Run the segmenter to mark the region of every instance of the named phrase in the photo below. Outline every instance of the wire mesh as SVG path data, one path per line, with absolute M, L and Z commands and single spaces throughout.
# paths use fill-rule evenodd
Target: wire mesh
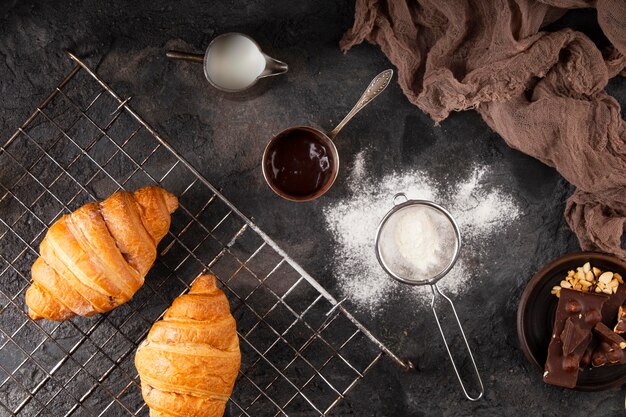
M 214 272 L 229 299 L 239 333 L 243 363 L 226 413 L 233 416 L 327 415 L 385 353 L 401 365 L 405 364 L 369 333 L 352 315 L 177 153 L 107 85 L 75 56 L 69 53 L 76 66 L 0 150 L 0 415 L 21 416 L 146 416 L 148 412 L 140 393 L 139 378 L 134 367 L 134 350 L 174 298 L 187 291 L 192 280 L 204 271 Z M 158 259 L 134 298 L 111 312 L 89 318 L 77 317 L 62 323 L 30 320 L 25 312 L 24 293 L 30 283 L 30 267 L 36 258 L 39 244 L 51 223 L 87 202 L 102 199 L 121 189 L 132 190 L 149 184 L 158 184 L 179 197 L 180 207 L 173 215 L 170 233 L 160 242 Z

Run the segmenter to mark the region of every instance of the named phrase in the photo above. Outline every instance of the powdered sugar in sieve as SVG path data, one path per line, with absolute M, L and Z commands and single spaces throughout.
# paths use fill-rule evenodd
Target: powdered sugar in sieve
M 405 205 L 392 213 L 381 226 L 379 234 L 378 246 L 381 260 L 385 268 L 391 271 L 395 275 L 416 283 L 429 280 L 441 274 L 452 262 L 456 255 L 459 245 L 456 231 L 451 219 L 440 210 L 425 203 Z

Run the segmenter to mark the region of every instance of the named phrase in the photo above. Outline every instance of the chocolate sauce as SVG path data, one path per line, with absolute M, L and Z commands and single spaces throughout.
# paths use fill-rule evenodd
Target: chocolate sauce
M 268 182 L 281 192 L 297 199 L 303 199 L 315 195 L 327 185 L 333 179 L 335 163 L 333 152 L 323 138 L 313 130 L 302 128 L 294 128 L 286 131 L 277 136 L 269 146 L 264 163 L 264 167 Z

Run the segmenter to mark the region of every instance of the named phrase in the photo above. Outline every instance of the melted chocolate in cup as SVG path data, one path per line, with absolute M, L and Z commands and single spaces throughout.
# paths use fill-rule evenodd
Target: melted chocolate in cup
M 333 143 L 326 135 L 316 129 L 305 127 L 296 127 L 285 130 L 273 138 L 268 145 L 265 151 L 263 163 L 263 172 L 270 188 L 282 197 L 294 201 L 307 201 L 317 198 L 326 192 L 333 183 L 337 173 L 338 156 Z

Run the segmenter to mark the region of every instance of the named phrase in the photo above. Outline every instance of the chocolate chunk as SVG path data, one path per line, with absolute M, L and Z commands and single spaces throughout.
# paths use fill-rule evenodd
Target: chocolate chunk
M 574 318 L 568 317 L 565 323 L 563 331 L 560 336 L 562 343 L 563 356 L 567 356 L 572 354 L 576 351 L 581 349 L 581 345 L 584 345 L 583 352 L 589 343 L 592 334 L 588 332 L 578 324 L 575 325 Z
M 626 363 L 626 352 L 622 349 L 626 348 L 626 342 L 624 339 L 601 322 L 595 325 L 593 330 L 600 342 L 600 343 L 593 351 L 591 362 L 594 367 L 597 367 L 607 365 L 622 364 Z
M 606 365 L 626 364 L 626 352 L 620 348 L 618 344 L 613 343 L 601 342 L 597 349 L 594 352 L 592 356 L 592 364 L 594 367 L 598 367 Z
M 553 329 L 552 336 L 548 349 L 548 355 L 545 366 L 544 382 L 568 388 L 574 388 L 577 381 L 581 360 L 586 351 L 588 346 L 592 339 L 592 330 L 595 325 L 602 320 L 601 313 L 604 304 L 609 298 L 605 295 L 581 292 L 563 288 L 560 293 Z M 591 359 L 593 364 L 593 354 Z
M 626 308 L 623 306 L 619 306 L 618 310 L 617 323 L 614 328 L 614 332 L 618 334 L 622 334 L 626 333 Z
M 608 343 L 612 345 L 617 345 L 620 350 L 626 348 L 626 341 L 620 336 L 605 325 L 604 323 L 600 322 L 594 326 L 594 332 L 602 342 Z
M 612 294 L 602 308 L 602 312 L 603 322 L 606 326 L 611 327 L 613 326 L 618 315 L 619 308 L 623 305 L 626 300 L 626 284 L 620 284 L 617 288 L 616 293 Z M 626 333 L 626 322 L 623 327 Z

